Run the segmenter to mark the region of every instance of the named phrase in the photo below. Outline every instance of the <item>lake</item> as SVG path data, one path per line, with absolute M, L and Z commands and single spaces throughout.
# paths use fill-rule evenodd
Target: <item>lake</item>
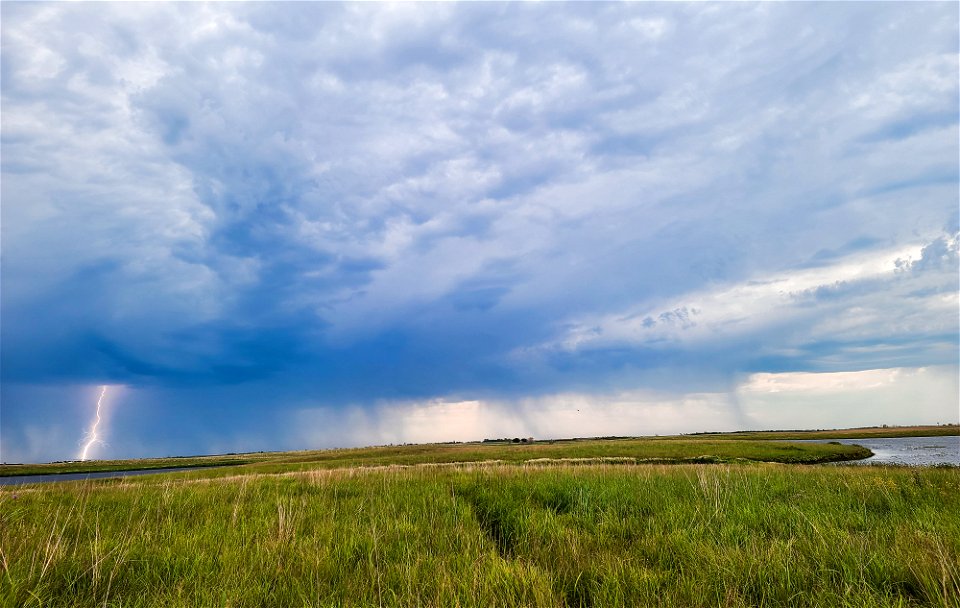
M 870 449 L 876 455 L 867 459 L 849 462 L 842 464 L 896 464 L 916 466 L 930 466 L 940 464 L 960 465 L 960 436 L 938 436 L 930 437 L 872 438 L 827 440 L 802 440 L 808 442 L 826 443 L 830 441 L 837 441 L 844 444 L 856 444 Z

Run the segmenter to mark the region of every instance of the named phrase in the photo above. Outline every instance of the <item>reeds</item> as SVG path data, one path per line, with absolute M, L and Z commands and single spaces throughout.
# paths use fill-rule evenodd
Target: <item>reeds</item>
M 357 469 L 243 476 L 198 482 L 165 478 L 70 483 L 0 490 L 0 603 L 4 606 L 677 606 L 960 606 L 960 469 L 915 469 L 884 467 L 801 467 L 756 464 L 661 465 L 578 462 L 538 466 L 508 465 Z

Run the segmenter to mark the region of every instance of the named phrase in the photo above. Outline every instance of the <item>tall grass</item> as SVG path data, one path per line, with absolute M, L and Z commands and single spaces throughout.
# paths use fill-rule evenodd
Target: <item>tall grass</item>
M 5 606 L 729 606 L 959 606 L 960 597 L 960 469 L 797 467 L 778 465 L 691 465 L 469 466 L 326 470 L 213 479 L 143 478 L 35 486 L 0 491 L 0 602 Z
M 587 439 L 547 441 L 524 444 L 496 443 L 428 444 L 300 451 L 235 454 L 178 458 L 73 462 L 23 465 L 0 465 L 0 476 L 78 472 L 112 471 L 169 467 L 223 467 L 246 465 L 247 470 L 277 472 L 294 468 L 327 468 L 498 460 L 517 462 L 540 458 L 578 458 L 615 457 L 680 462 L 697 458 L 710 460 L 739 459 L 759 461 L 810 463 L 850 460 L 869 457 L 872 452 L 859 446 L 791 443 L 778 441 L 744 440 L 731 441 L 713 438 L 648 438 Z
M 860 446 L 754 440 L 670 439 L 641 438 L 608 440 L 568 440 L 552 442 L 538 442 L 526 445 L 437 444 L 396 446 L 284 453 L 278 453 L 260 462 L 195 473 L 199 477 L 236 475 L 239 470 L 248 473 L 274 473 L 348 467 L 414 466 L 428 464 L 472 463 L 495 461 L 506 463 L 610 459 L 632 462 L 673 463 L 743 461 L 797 463 L 809 464 L 861 459 L 871 456 L 873 452 Z

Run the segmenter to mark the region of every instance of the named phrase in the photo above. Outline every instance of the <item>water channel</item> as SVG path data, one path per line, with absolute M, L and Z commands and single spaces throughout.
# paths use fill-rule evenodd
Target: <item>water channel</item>
M 864 446 L 874 452 L 874 456 L 862 460 L 846 462 L 841 464 L 891 464 L 917 466 L 930 466 L 946 464 L 960 466 L 960 436 L 873 438 L 826 440 L 799 440 L 799 442 L 810 442 L 825 443 L 831 441 Z M 114 478 L 194 470 L 207 467 L 178 467 L 171 468 L 119 471 L 12 476 L 0 477 L 0 486 L 50 482 L 108 478 Z
M 0 476 L 0 486 L 9 485 L 19 485 L 31 483 L 42 483 L 64 481 L 73 481 L 91 479 L 114 478 L 186 471 L 212 467 L 173 467 L 165 468 L 119 471 L 86 472 L 54 474 L 32 475 Z

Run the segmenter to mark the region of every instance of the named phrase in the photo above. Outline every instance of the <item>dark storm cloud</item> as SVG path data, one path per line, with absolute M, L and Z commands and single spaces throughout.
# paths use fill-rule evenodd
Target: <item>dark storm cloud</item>
M 239 416 L 315 401 L 336 405 L 451 395 L 521 397 L 560 390 L 603 391 L 691 372 L 722 385 L 753 371 L 856 369 L 955 362 L 957 228 L 957 6 L 952 4 L 886 5 L 486 5 L 249 4 L 229 5 L 77 5 L 3 4 L 3 413 L 23 420 L 28 391 L 8 392 L 7 386 L 122 384 L 158 391 L 203 390 L 193 403 L 182 393 L 177 411 L 207 408 L 217 387 L 261 386 L 229 395 Z

